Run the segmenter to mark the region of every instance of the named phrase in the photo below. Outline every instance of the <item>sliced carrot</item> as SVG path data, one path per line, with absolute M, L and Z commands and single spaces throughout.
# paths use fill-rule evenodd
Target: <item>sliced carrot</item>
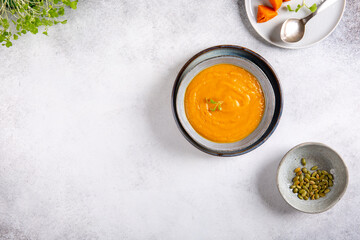
M 287 2 L 292 0 L 283 0 L 283 2 Z
M 283 0 L 269 0 L 271 4 L 272 5 L 274 10 L 277 11 L 281 6 L 283 2 Z
M 260 23 L 266 22 L 271 19 L 275 17 L 278 13 L 271 8 L 263 5 L 259 5 L 258 8 L 257 18 L 257 22 Z

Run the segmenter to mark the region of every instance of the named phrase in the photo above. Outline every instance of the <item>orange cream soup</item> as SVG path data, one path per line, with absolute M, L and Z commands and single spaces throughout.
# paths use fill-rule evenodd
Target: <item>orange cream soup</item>
M 187 118 L 194 129 L 203 137 L 211 141 L 221 143 L 229 143 L 238 141 L 248 136 L 256 129 L 260 122 L 264 113 L 265 101 L 261 87 L 255 76 L 241 67 L 229 64 L 219 64 L 208 68 L 200 72 L 190 83 L 186 90 L 185 97 L 185 109 Z

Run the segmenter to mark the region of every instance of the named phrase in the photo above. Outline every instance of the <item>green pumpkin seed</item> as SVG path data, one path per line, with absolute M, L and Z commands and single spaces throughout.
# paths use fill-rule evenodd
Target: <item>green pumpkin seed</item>
M 306 162 L 305 158 L 302 158 L 301 160 L 301 164 L 304 166 L 306 166 Z
M 304 176 L 302 175 L 301 174 L 299 178 L 300 182 L 304 180 Z
M 318 166 L 314 166 L 310 169 L 314 172 L 311 173 L 306 167 L 299 167 L 294 170 L 296 176 L 292 179 L 293 185 L 290 186 L 290 189 L 292 189 L 293 193 L 297 194 L 299 199 L 308 200 L 308 199 L 313 200 L 318 199 L 321 197 L 325 197 L 326 193 L 330 192 L 329 186 L 333 186 L 333 175 L 329 173 L 325 170 L 318 170 Z M 306 166 L 306 160 L 302 157 L 301 162 L 302 166 Z

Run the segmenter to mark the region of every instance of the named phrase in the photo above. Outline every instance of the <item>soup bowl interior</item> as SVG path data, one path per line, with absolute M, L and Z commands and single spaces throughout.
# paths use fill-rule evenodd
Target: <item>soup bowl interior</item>
M 214 151 L 231 152 L 246 148 L 254 144 L 263 135 L 270 124 L 274 115 L 275 101 L 275 95 L 270 82 L 262 70 L 254 63 L 244 58 L 228 56 L 220 56 L 205 60 L 196 65 L 195 67 L 184 76 L 179 87 L 176 100 L 176 109 L 178 113 L 180 123 L 192 139 L 204 147 Z M 253 74 L 256 77 L 262 88 L 265 100 L 265 107 L 263 116 L 261 121 L 257 128 L 247 137 L 239 141 L 231 143 L 218 143 L 210 141 L 198 134 L 191 125 L 186 115 L 184 101 L 187 87 L 195 76 L 205 69 L 218 64 L 231 64 L 242 68 Z

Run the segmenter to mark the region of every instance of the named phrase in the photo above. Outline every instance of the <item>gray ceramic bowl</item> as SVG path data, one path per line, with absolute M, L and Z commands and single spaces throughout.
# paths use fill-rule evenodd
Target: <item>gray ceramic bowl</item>
M 289 205 L 300 211 L 307 213 L 318 213 L 326 211 L 335 205 L 345 193 L 348 183 L 348 172 L 345 163 L 337 153 L 329 147 L 320 143 L 310 143 L 301 144 L 293 148 L 284 156 L 279 165 L 277 175 L 277 186 L 282 196 Z M 306 168 L 309 169 L 314 166 L 318 166 L 322 170 L 326 170 L 334 175 L 334 185 L 330 187 L 331 191 L 323 198 L 316 200 L 301 200 L 294 194 L 290 188 L 292 184 L 292 180 L 294 177 L 294 169 L 301 166 L 301 158 L 306 158 Z
M 222 156 L 237 156 L 249 152 L 262 144 L 271 134 L 275 129 L 281 116 L 282 106 L 282 99 L 280 85 L 277 77 L 271 66 L 259 55 L 245 48 L 237 46 L 222 45 L 207 49 L 197 54 L 187 62 L 180 72 L 175 82 L 172 97 L 172 105 L 175 120 L 181 132 L 188 141 L 200 150 L 213 155 Z M 187 87 L 194 77 L 203 70 L 211 66 L 223 63 L 232 64 L 244 68 L 253 74 L 258 80 L 264 93 L 266 106 L 263 118 L 258 127 L 246 138 L 233 143 L 217 143 L 207 140 L 196 132 L 191 125 L 186 116 L 184 106 L 184 98 Z

